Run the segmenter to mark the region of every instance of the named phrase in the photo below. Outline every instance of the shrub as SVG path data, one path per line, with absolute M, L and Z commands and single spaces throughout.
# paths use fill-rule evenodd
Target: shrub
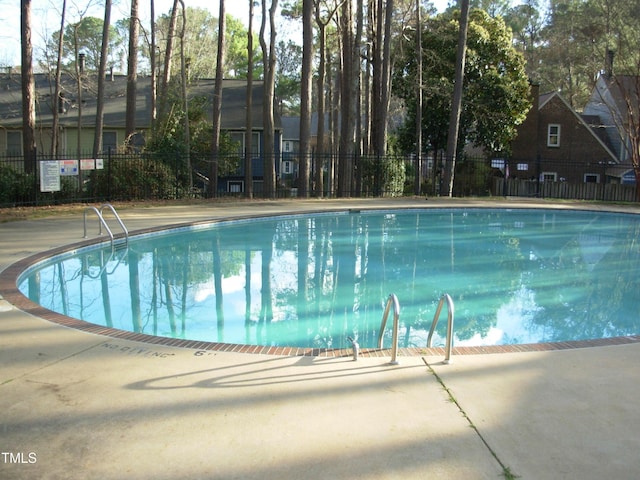
M 94 196 L 110 199 L 130 200 L 139 199 L 161 199 L 176 198 L 176 175 L 165 162 L 142 157 L 127 157 L 119 158 L 115 157 L 109 160 L 104 169 L 96 172 L 93 178 L 95 183 L 89 190 L 94 192 Z
M 35 178 L 33 174 L 22 173 L 9 166 L 0 165 L 0 205 L 13 205 L 17 203 L 21 203 L 30 199 L 34 198 L 34 184 Z

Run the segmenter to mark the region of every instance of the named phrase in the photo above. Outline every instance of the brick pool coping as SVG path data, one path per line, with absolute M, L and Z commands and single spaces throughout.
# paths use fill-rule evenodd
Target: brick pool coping
M 121 330 L 86 322 L 51 311 L 31 301 L 20 292 L 17 286 L 18 280 L 22 273 L 31 267 L 51 257 L 104 242 L 104 239 L 91 239 L 63 246 L 29 256 L 9 266 L 0 272 L 0 297 L 18 309 L 34 316 L 59 325 L 102 336 L 161 346 L 210 351 L 285 356 L 349 357 L 353 354 L 351 349 L 307 348 L 252 345 L 177 339 Z M 464 347 L 453 347 L 452 355 L 463 355 L 550 351 L 640 343 L 640 335 L 633 335 L 575 341 Z M 130 236 L 136 236 L 154 233 L 169 229 L 186 228 L 201 225 L 260 217 L 264 215 L 249 215 L 207 220 L 142 229 L 132 232 Z M 399 347 L 397 351 L 398 356 L 436 356 L 445 354 L 445 347 L 411 347 L 407 348 Z M 391 348 L 361 348 L 360 355 L 364 357 L 385 357 L 391 354 Z M 263 216 L 300 215 L 319 212 L 314 211 L 289 214 L 268 214 Z M 115 236 L 116 241 L 123 236 Z M 321 213 L 332 213 L 325 210 Z M 341 209 L 335 213 L 346 211 Z

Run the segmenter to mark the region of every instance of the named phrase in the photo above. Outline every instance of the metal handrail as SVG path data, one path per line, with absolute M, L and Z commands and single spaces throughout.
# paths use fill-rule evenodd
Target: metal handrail
M 104 219 L 103 210 L 107 208 L 111 210 L 124 233 L 125 240 L 125 244 L 128 245 L 128 231 L 124 224 L 112 205 L 108 203 L 104 203 L 99 209 L 93 206 L 86 207 L 83 214 L 84 230 L 84 238 L 87 238 L 87 212 L 92 211 L 96 213 L 99 221 L 99 235 L 102 235 L 102 227 L 104 227 L 110 238 L 112 250 L 114 247 L 114 236 L 112 231 Z
M 119 224 L 124 233 L 125 238 L 125 242 L 128 246 L 128 234 L 129 234 L 128 230 L 113 206 L 109 203 L 105 203 L 101 205 L 100 210 L 100 216 L 104 217 L 103 212 L 105 208 L 109 209 L 113 214 L 116 220 Z
M 444 302 L 446 301 L 448 309 L 447 322 L 447 333 L 445 349 L 445 356 L 444 363 L 448 364 L 452 362 L 450 360 L 453 342 L 454 307 L 453 301 L 449 294 L 445 294 L 442 295 L 437 307 L 431 327 L 428 335 L 427 344 L 427 348 L 431 348 L 431 342 Z
M 114 236 L 111 230 L 105 221 L 102 215 L 98 209 L 95 206 L 85 207 L 83 216 L 84 224 L 84 233 L 83 238 L 87 238 L 87 222 L 86 224 L 87 216 L 87 211 L 94 211 L 98 217 L 99 223 L 99 235 L 102 235 L 102 226 L 104 226 L 106 230 L 110 237 L 112 246 L 113 247 Z
M 382 349 L 383 343 L 383 337 L 386 324 L 391 308 L 393 305 L 394 316 L 394 320 L 392 334 L 392 348 L 390 365 L 396 365 L 400 362 L 397 361 L 398 339 L 399 319 L 400 311 L 400 307 L 398 299 L 396 295 L 392 293 L 389 295 L 384 312 L 381 324 L 378 340 L 378 348 Z

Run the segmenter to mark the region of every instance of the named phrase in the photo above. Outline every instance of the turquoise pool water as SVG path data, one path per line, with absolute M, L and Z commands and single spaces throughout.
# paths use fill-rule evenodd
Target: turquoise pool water
M 449 293 L 455 302 L 455 346 L 466 346 L 553 342 L 640 334 L 640 218 L 636 215 L 568 210 L 486 209 L 424 209 L 325 213 L 238 220 L 132 237 L 127 248 L 112 249 L 104 244 L 65 254 L 32 267 L 20 277 L 19 288 L 26 297 L 50 310 L 96 324 L 154 335 L 215 342 L 325 348 L 349 347 L 348 336 L 357 337 L 361 347 L 375 347 L 385 303 L 390 293 L 396 293 L 401 306 L 400 346 L 423 347 L 441 294 Z M 432 345 L 443 344 L 447 322 L 441 321 Z

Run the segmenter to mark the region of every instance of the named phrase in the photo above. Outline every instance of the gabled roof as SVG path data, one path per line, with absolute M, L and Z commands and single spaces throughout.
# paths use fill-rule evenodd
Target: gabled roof
M 285 116 L 281 118 L 283 130 L 283 140 L 300 140 L 300 117 Z
M 617 159 L 610 146 L 605 133 L 596 127 L 600 122 L 599 118 L 594 115 L 588 116 L 578 114 L 558 92 L 552 92 L 540 96 L 539 110 L 541 110 L 555 98 L 557 98 L 569 112 L 571 112 L 576 119 L 597 141 L 611 158 L 617 163 Z M 589 117 L 592 120 L 598 120 L 591 123 L 586 121 Z
M 221 128 L 226 130 L 246 128 L 246 80 L 224 79 L 223 88 Z M 22 96 L 20 75 L 14 74 L 10 76 L 5 75 L 0 78 L 0 126 L 18 128 L 22 127 Z M 113 75 L 105 84 L 104 128 L 125 128 L 126 94 L 126 75 Z M 53 108 L 57 108 L 57 102 L 53 102 L 54 90 L 54 76 L 47 74 L 35 74 L 36 96 L 36 118 L 39 126 L 50 126 L 53 122 Z M 76 127 L 78 123 L 78 92 L 76 79 L 69 75 L 63 75 L 61 81 L 61 91 L 64 96 L 64 107 L 67 112 L 60 115 L 59 122 L 62 127 Z M 136 126 L 142 129 L 149 128 L 151 121 L 151 78 L 140 76 L 136 84 Z M 97 94 L 97 80 L 95 75 L 88 75 L 83 83 L 82 100 L 82 125 L 88 128 L 95 125 Z M 252 115 L 253 129 L 262 129 L 263 82 L 254 80 L 252 94 Z M 192 97 L 206 97 L 208 106 L 212 105 L 215 79 L 198 79 L 188 85 L 188 95 Z M 278 115 L 274 114 L 277 129 L 282 128 Z M 207 107 L 207 115 L 211 121 L 212 108 Z
M 640 76 L 632 75 L 611 75 L 603 74 L 597 79 L 609 92 L 613 101 L 614 105 L 610 105 L 609 108 L 614 107 L 620 112 L 626 114 L 628 108 L 628 104 L 634 105 L 638 105 L 640 93 Z

